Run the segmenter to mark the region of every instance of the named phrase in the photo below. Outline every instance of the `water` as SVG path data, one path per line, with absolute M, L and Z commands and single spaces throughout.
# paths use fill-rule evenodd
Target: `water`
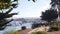
M 26 26 L 26 28 L 31 28 L 32 24 L 31 26 L 32 23 L 25 23 L 19 26 L 8 26 L 3 30 L 0 31 L 0 34 L 2 34 L 6 31 L 13 30 L 21 30 L 22 25 L 23 26 Z

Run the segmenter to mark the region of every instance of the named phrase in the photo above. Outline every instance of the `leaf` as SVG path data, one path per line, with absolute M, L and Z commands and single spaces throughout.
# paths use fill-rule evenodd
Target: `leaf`
M 31 1 L 36 2 L 38 0 L 33 0 Z
M 13 1 L 17 1 L 19 0 L 15 0 Z
M 13 9 L 14 8 L 10 8 L 5 14 L 6 14 L 10 13 Z
M 13 8 L 16 8 L 16 5 L 18 4 L 12 4 Z
M 35 2 L 35 0 L 31 0 L 34 2 Z

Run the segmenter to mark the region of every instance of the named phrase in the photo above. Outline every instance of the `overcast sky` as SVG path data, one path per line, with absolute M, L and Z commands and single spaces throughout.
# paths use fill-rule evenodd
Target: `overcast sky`
M 49 8 L 50 8 L 50 0 L 37 0 L 35 3 L 31 1 L 23 0 L 19 0 L 19 3 L 17 8 L 12 11 L 13 12 L 18 12 L 18 15 L 13 16 L 13 18 L 19 18 L 32 17 L 37 17 L 41 16 L 41 12 Z

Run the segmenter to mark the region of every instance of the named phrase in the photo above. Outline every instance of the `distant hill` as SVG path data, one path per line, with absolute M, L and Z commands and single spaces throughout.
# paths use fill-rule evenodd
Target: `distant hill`
M 18 19 L 14 19 L 14 21 L 22 21 L 31 22 L 38 21 L 38 22 L 42 19 L 38 18 L 16 18 Z

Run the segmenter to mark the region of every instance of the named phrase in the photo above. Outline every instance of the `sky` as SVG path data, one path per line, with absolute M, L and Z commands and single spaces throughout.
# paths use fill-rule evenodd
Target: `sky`
M 50 8 L 50 0 L 37 0 L 35 3 L 31 0 L 32 1 L 24 0 L 19 0 L 18 3 L 18 7 L 12 10 L 14 11 L 11 12 L 15 12 L 19 14 L 18 15 L 14 15 L 13 18 L 20 18 L 33 17 L 40 17 L 43 10 L 44 12 L 45 10 Z

